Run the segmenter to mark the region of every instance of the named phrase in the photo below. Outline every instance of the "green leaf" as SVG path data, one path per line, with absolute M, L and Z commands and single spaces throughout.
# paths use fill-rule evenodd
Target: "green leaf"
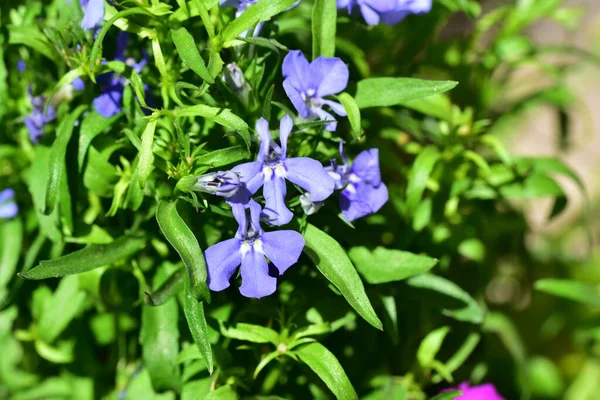
M 203 302 L 197 301 L 190 290 L 189 280 L 185 281 L 183 296 L 183 307 L 188 326 L 194 340 L 201 356 L 210 374 L 212 374 L 214 369 L 213 362 L 213 356 L 208 334 L 208 328 L 205 316 Z
M 183 26 L 176 30 L 171 30 L 172 39 L 180 56 L 184 63 L 206 82 L 213 84 L 214 80 L 209 71 L 203 59 L 200 54 L 195 41 L 191 34 Z
M 482 262 L 485 258 L 485 247 L 483 243 L 480 239 L 476 238 L 470 238 L 466 239 L 460 243 L 457 250 L 463 256 L 470 259 L 478 262 Z
M 179 109 L 174 112 L 175 116 L 180 117 L 202 117 L 213 121 L 233 131 L 237 132 L 246 144 L 248 150 L 250 150 L 251 141 L 249 132 L 249 128 L 247 124 L 244 120 L 227 109 L 208 106 L 201 104 L 200 104 Z M 254 5 L 260 4 L 259 2 Z
M 437 264 L 437 259 L 400 250 L 377 247 L 373 252 L 365 247 L 352 247 L 349 252 L 349 256 L 362 276 L 371 284 L 376 284 L 402 280 L 424 273 L 428 271 Z
M 595 286 L 581 282 L 563 279 L 543 279 L 535 282 L 534 287 L 537 290 L 556 296 L 568 299 L 596 307 L 600 307 L 600 290 Z
M 78 158 L 78 166 L 80 173 L 82 170 L 87 152 L 93 140 L 100 134 L 112 126 L 122 115 L 120 113 L 112 117 L 108 118 L 102 116 L 94 109 L 93 109 L 83 117 L 80 128 Z
M 260 22 L 267 21 L 273 16 L 282 12 L 292 6 L 295 2 L 295 0 L 262 0 L 255 3 L 241 14 L 240 16 L 229 23 L 221 34 L 223 42 L 227 48 L 236 44 L 231 42 L 235 37 Z
M 417 351 L 417 358 L 421 366 L 425 368 L 430 368 L 436 358 L 436 356 L 439 351 L 446 336 L 449 332 L 449 327 L 443 326 L 430 332 L 421 342 Z
M 225 385 L 220 387 L 213 391 L 210 391 L 204 398 L 204 400 L 238 400 L 239 396 L 235 390 L 229 385 Z
M 45 35 L 34 25 L 27 24 L 29 25 L 22 25 L 18 26 L 12 25 L 8 26 L 9 36 L 8 44 L 20 44 L 31 47 L 33 49 L 43 55 L 51 61 L 56 62 L 59 60 L 59 56 Z
M 38 324 L 41 339 L 47 343 L 52 343 L 64 330 L 80 310 L 86 297 L 85 292 L 79 290 L 79 279 L 75 276 L 69 276 L 61 280 L 51 299 L 43 306 L 45 307 Z M 55 311 L 60 309 L 60 313 Z
M 181 400 L 190 400 L 205 399 L 210 390 L 212 378 L 207 377 L 207 378 L 186 382 L 182 390 L 181 396 Z
M 452 104 L 446 94 L 436 94 L 429 96 L 402 102 L 399 105 L 427 115 L 435 117 L 452 123 Z
M 563 197 L 565 196 L 564 192 L 554 179 L 542 174 L 534 173 L 526 178 L 522 181 L 505 185 L 500 188 L 500 193 L 507 198 L 527 198 L 550 197 Z
M 256 343 L 271 343 L 276 346 L 280 343 L 279 334 L 275 331 L 269 328 L 257 325 L 244 323 L 238 323 L 233 327 L 228 328 L 221 324 L 221 333 L 226 337 Z
M 141 188 L 144 188 L 147 180 L 152 170 L 154 158 L 153 147 L 155 130 L 159 119 L 153 119 L 148 122 L 141 137 L 142 141 L 142 144 L 139 155 L 138 170 L 138 181 Z
M 176 299 L 172 298 L 161 306 L 152 307 L 148 306 L 142 306 L 142 319 L 140 335 L 140 341 L 142 345 L 142 356 L 146 367 L 149 373 L 154 390 L 159 391 L 171 389 L 178 390 L 181 384 L 181 379 L 177 360 L 179 348 L 178 308 Z
M 147 305 L 158 306 L 164 304 L 169 299 L 179 292 L 183 286 L 186 278 L 186 270 L 183 267 L 175 272 L 165 280 L 162 285 L 151 293 L 145 291 L 145 302 Z
M 55 208 L 58 201 L 61 181 L 66 173 L 66 154 L 67 146 L 71 138 L 72 132 L 77 120 L 82 113 L 86 110 L 87 106 L 82 105 L 78 107 L 61 122 L 57 129 L 57 137 L 52 146 L 48 165 L 49 173 L 46 191 L 44 213 L 46 215 L 50 215 Z
M 194 234 L 179 215 L 176 207 L 176 203 L 169 203 L 164 201 L 160 201 L 157 207 L 156 216 L 159 226 L 168 241 L 175 249 L 183 261 L 188 271 L 191 286 L 190 289 L 196 299 L 210 301 L 210 292 L 206 283 L 207 277 L 207 269 L 203 253 Z
M 414 162 L 408 178 L 408 182 L 406 195 L 407 197 L 406 204 L 409 215 L 415 215 L 425 189 L 426 183 L 436 163 L 442 157 L 436 147 L 429 146 L 420 152 Z
M 21 278 L 36 280 L 51 278 L 56 278 L 88 271 L 102 266 L 111 264 L 134 254 L 145 247 L 147 241 L 143 238 L 128 236 L 123 236 L 108 244 L 93 244 L 82 249 L 58 258 L 47 261 L 41 261 L 39 265 L 31 270 L 19 275 Z
M 430 274 L 423 274 L 410 278 L 407 282 L 410 286 L 432 290 L 445 295 L 452 297 L 465 303 L 466 307 L 455 310 L 444 309 L 442 313 L 457 320 L 470 322 L 478 324 L 483 322 L 485 311 L 468 293 L 452 282 L 444 278 Z
M 306 244 L 303 251 L 311 258 L 319 270 L 342 294 L 349 303 L 365 320 L 378 329 L 382 329 L 382 324 L 375 312 L 366 294 L 362 281 L 344 250 L 337 241 L 327 234 L 311 224 L 307 224 L 304 234 Z
M 308 365 L 327 386 L 337 398 L 346 400 L 359 399 L 345 372 L 337 359 L 328 349 L 318 342 L 314 342 L 303 346 L 293 351 L 300 359 L 304 363 Z
M 315 0 L 312 11 L 312 54 L 313 60 L 320 56 L 329 57 L 333 57 L 335 53 L 336 35 L 337 5 L 336 0 Z
M 207 153 L 197 157 L 196 161 L 198 164 L 210 166 L 212 168 L 219 168 L 230 164 L 237 163 L 248 158 L 250 154 L 244 147 L 239 145 L 217 150 Z
M 411 78 L 395 78 L 381 77 L 363 79 L 357 83 L 357 92 L 355 98 L 359 108 L 362 109 L 372 107 L 385 107 L 389 106 L 400 105 L 408 101 L 417 99 L 445 92 L 454 88 L 459 83 L 454 81 L 434 81 Z
M 2 302 L 4 297 L 6 286 L 15 275 L 15 273 L 20 257 L 22 247 L 23 235 L 23 228 L 21 220 L 18 218 L 14 218 L 10 220 L 0 222 L 0 303 Z
M 360 110 L 355 100 L 352 96 L 347 93 L 342 93 L 338 95 L 337 94 L 337 98 L 344 107 L 348 116 L 349 121 L 352 129 L 352 132 L 355 138 L 359 139 L 362 134 L 361 121 L 361 117 Z

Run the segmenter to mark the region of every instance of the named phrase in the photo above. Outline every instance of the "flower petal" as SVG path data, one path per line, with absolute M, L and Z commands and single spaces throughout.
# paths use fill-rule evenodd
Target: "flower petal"
M 261 207 L 257 202 L 251 199 L 248 204 L 248 208 L 250 209 L 250 220 L 252 227 L 257 234 L 262 234 L 262 230 L 260 225 Z
M 306 103 L 301 94 L 297 88 L 298 85 L 295 84 L 295 79 L 289 78 L 284 80 L 283 85 L 284 90 L 297 111 L 302 117 L 307 118 L 309 113 Z
M 277 285 L 277 279 L 269 275 L 268 265 L 263 254 L 252 249 L 242 257 L 241 266 L 242 285 L 240 287 L 241 294 L 247 297 L 254 298 L 261 298 L 272 294 L 275 292 Z
M 351 171 L 360 178 L 376 187 L 380 185 L 381 179 L 379 164 L 379 156 L 377 148 L 372 148 L 361 152 L 354 160 Z
M 218 243 L 208 248 L 204 253 L 208 270 L 208 285 L 211 290 L 216 291 L 220 291 L 225 289 L 230 286 L 229 280 L 242 260 L 240 248 L 241 244 L 239 239 L 233 238 Z
M 372 25 L 376 25 L 378 24 L 380 20 L 380 16 L 377 12 L 367 5 L 363 3 L 359 5 L 361 13 L 367 24 Z
M 394 25 L 400 22 L 410 14 L 408 11 L 404 10 L 396 10 L 394 11 L 386 12 L 380 14 L 380 18 L 381 22 L 387 25 Z
M 328 100 L 322 100 L 322 104 L 328 105 L 336 114 L 343 117 L 347 116 L 347 113 L 344 106 L 340 103 Z
M 257 159 L 259 161 L 264 161 L 265 157 L 268 155 L 271 142 L 271 138 L 269 128 L 269 124 L 267 120 L 261 117 L 256 123 L 255 128 L 259 138 L 260 143 L 258 156 Z
M 122 108 L 121 102 L 122 98 L 122 86 L 118 85 L 114 89 L 103 93 L 99 96 L 93 100 L 93 105 L 97 112 L 106 118 L 112 117 L 120 112 Z
M 316 96 L 321 98 L 330 95 L 336 94 L 341 92 L 346 88 L 349 77 L 349 70 L 345 63 L 340 59 L 336 57 L 328 58 L 321 56 L 311 63 L 310 68 L 311 73 L 310 78 L 316 90 Z
M 381 183 L 378 188 L 366 183 L 360 183 L 358 184 L 349 184 L 342 192 L 340 199 L 340 207 L 345 218 L 350 222 L 361 217 L 377 212 L 388 200 L 388 191 L 386 185 Z
M 84 15 L 81 24 L 81 28 L 88 30 L 95 28 L 102 21 L 104 17 L 104 0 L 90 0 L 84 10 Z
M 3 203 L 13 198 L 14 198 L 15 194 L 14 190 L 12 188 L 8 188 L 0 192 L 0 203 Z
M 305 241 L 301 234 L 295 231 L 289 230 L 281 230 L 283 231 L 265 232 L 262 236 L 262 244 L 264 253 L 278 270 L 281 275 L 291 266 L 297 262 L 305 245 Z
M 240 180 L 244 185 L 244 186 L 251 195 L 255 193 L 262 186 L 264 178 L 262 174 L 262 170 L 263 164 L 259 161 L 255 161 L 238 165 L 231 169 L 239 175 Z
M 291 117 L 287 113 L 280 121 L 280 140 L 282 152 L 281 158 L 285 158 L 287 154 L 287 146 L 288 138 L 292 130 L 294 123 Z
M 327 172 L 321 163 L 313 159 L 305 157 L 299 157 L 297 158 L 290 158 L 285 160 L 285 165 L 287 169 L 287 179 L 291 182 L 299 186 L 307 191 L 311 194 L 311 200 L 314 202 L 323 201 L 333 193 L 335 182 Z
M 328 131 L 333 132 L 337 129 L 337 123 L 338 125 L 336 118 L 331 114 L 324 110 L 320 108 L 312 108 L 311 110 L 320 120 L 325 121 L 333 121 L 328 123 L 327 123 L 324 128 L 324 129 Z
M 11 218 L 15 217 L 18 213 L 18 207 L 16 203 L 12 202 L 9 203 L 1 204 L 0 205 L 0 218 Z
M 291 221 L 293 214 L 287 207 L 285 203 L 286 189 L 285 179 L 280 176 L 273 175 L 271 179 L 265 180 L 263 189 L 263 193 L 265 200 L 265 207 L 263 211 L 264 216 L 269 219 L 269 224 L 277 226 L 285 225 Z
M 298 50 L 291 50 L 286 56 L 283 61 L 282 68 L 282 73 L 284 78 L 292 78 L 296 80 L 300 84 L 308 82 L 307 76 L 309 73 L 309 63 L 302 51 Z

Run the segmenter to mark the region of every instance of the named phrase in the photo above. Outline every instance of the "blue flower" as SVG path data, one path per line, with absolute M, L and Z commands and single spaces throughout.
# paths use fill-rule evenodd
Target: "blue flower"
M 52 103 L 48 107 L 46 113 L 44 113 L 44 107 L 46 100 L 46 96 L 32 96 L 30 86 L 28 93 L 33 110 L 30 115 L 25 118 L 24 122 L 29 132 L 30 140 L 34 143 L 38 143 L 40 137 L 44 135 L 44 126 L 56 118 L 56 113 L 55 108 Z
M 104 0 L 80 0 L 80 4 L 84 12 L 83 18 L 81 22 L 81 28 L 86 30 L 90 30 L 96 28 L 102 21 L 104 17 Z
M 0 192 L 0 218 L 7 219 L 15 217 L 18 213 L 18 205 L 13 201 L 15 194 L 14 190 L 9 188 L 4 190 Z
M 208 287 L 214 291 L 221 291 L 230 286 L 230 278 L 241 264 L 242 285 L 240 287 L 241 294 L 247 297 L 258 298 L 270 295 L 276 291 L 277 279 L 274 273 L 270 273 L 266 257 L 273 264 L 279 275 L 283 274 L 288 268 L 297 262 L 305 243 L 302 235 L 295 231 L 285 230 L 270 232 L 263 232 L 260 225 L 261 206 L 251 199 L 246 205 L 234 204 L 232 210 L 239 227 L 234 238 L 220 242 L 208 248 L 204 253 L 208 269 Z
M 272 225 L 284 225 L 291 221 L 293 214 L 287 207 L 285 203 L 286 189 L 286 179 L 309 192 L 312 201 L 317 202 L 324 200 L 331 195 L 334 189 L 334 182 L 322 165 L 318 161 L 305 157 L 287 158 L 287 142 L 293 126 L 293 120 L 287 115 L 280 120 L 280 135 L 281 147 L 271 140 L 268 123 L 263 117 L 256 123 L 256 128 L 260 141 L 260 148 L 256 161 L 242 164 L 235 167 L 231 170 L 239 175 L 242 186 L 236 195 L 228 200 L 232 203 L 245 203 L 264 184 L 263 193 L 266 202 L 264 214 Z
M 117 114 L 122 110 L 122 100 L 124 88 L 127 82 L 126 78 L 113 72 L 109 72 L 98 76 L 97 80 L 102 94 L 93 100 L 93 105 L 98 113 L 107 118 Z M 115 60 L 124 62 L 139 74 L 148 61 L 148 56 L 144 51 L 143 58 L 140 62 L 136 62 L 131 58 L 126 58 L 125 53 L 129 38 L 128 32 L 120 32 L 117 38 L 117 48 L 114 59 Z M 147 86 L 145 88 L 147 93 Z
M 289 52 L 284 59 L 282 68 L 284 80 L 283 86 L 287 95 L 300 115 L 305 118 L 318 118 L 325 121 L 333 121 L 324 126 L 327 131 L 335 131 L 338 123 L 331 114 L 321 108 L 327 104 L 337 115 L 346 116 L 346 111 L 340 103 L 324 99 L 324 97 L 342 92 L 347 86 L 349 75 L 348 67 L 338 58 L 327 58 L 322 56 L 309 63 L 301 51 L 295 50 Z
M 336 189 L 343 189 L 340 198 L 340 207 L 345 218 L 349 222 L 367 215 L 377 212 L 388 200 L 388 191 L 386 186 L 381 180 L 379 165 L 378 149 L 375 148 L 363 151 L 355 159 L 353 165 L 350 165 L 346 156 L 343 150 L 342 143 L 340 143 L 340 153 L 343 160 L 344 164 L 340 166 L 333 160 L 327 170 L 332 178 L 335 179 Z
M 410 14 L 416 14 L 429 12 L 432 5 L 432 0 L 337 0 L 337 5 L 338 9 L 347 9 L 348 14 L 352 14 L 357 6 L 365 21 L 370 25 L 376 25 L 381 22 L 385 24 L 392 25 L 396 24 Z

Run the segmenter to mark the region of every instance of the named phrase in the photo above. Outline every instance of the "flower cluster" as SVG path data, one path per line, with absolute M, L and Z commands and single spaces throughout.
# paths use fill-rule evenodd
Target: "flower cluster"
M 303 209 L 308 214 L 316 213 L 337 188 L 341 190 L 340 205 L 344 217 L 350 221 L 378 211 L 388 199 L 387 189 L 381 180 L 377 149 L 365 150 L 356 159 L 351 167 L 340 144 L 340 152 L 345 164 L 338 166 L 333 160 L 330 167 L 324 167 L 321 162 L 307 157 L 290 157 L 287 144 L 295 122 L 288 114 L 280 120 L 279 135 L 279 144 L 272 139 L 268 121 L 261 117 L 256 124 L 256 132 L 259 139 L 259 148 L 256 160 L 235 166 L 231 171 L 220 171 L 197 177 L 184 177 L 177 185 L 183 190 L 204 192 L 224 197 L 231 206 L 239 227 L 235 238 L 218 243 L 208 248 L 205 253 L 209 275 L 209 289 L 219 291 L 229 287 L 229 280 L 237 268 L 241 264 L 242 285 L 239 289 L 244 296 L 259 298 L 274 293 L 276 285 L 276 272 L 281 274 L 297 261 L 304 246 L 304 241 L 299 233 L 291 231 L 262 232 L 259 221 L 259 215 L 268 225 L 281 226 L 288 224 L 294 215 L 286 204 L 287 180 L 303 190 L 300 200 Z M 301 51 L 293 50 L 286 55 L 283 62 L 283 88 L 302 119 L 321 119 L 326 122 L 324 128 L 329 131 L 337 130 L 337 120 L 322 107 L 326 106 L 339 116 L 347 116 L 343 105 L 324 97 L 340 93 L 346 88 L 349 77 L 348 68 L 341 59 L 320 56 L 310 64 Z M 261 188 L 265 204 L 263 210 L 252 198 Z M 273 273 L 269 271 L 265 256 L 274 264 Z M 245 217 L 247 211 L 251 214 L 249 219 Z M 240 69 L 236 75 L 244 76 Z
M 31 91 L 29 87 L 28 94 L 32 108 L 31 114 L 24 120 L 25 125 L 29 132 L 30 139 L 32 143 L 37 143 L 44 134 L 44 126 L 56 118 L 56 111 L 53 104 L 49 104 L 46 111 L 44 111 L 46 100 L 46 96 L 32 96 Z
M 345 9 L 350 14 L 360 13 L 368 25 L 376 25 L 382 23 L 389 25 L 395 25 L 411 14 L 417 14 L 429 12 L 432 5 L 432 0 L 337 0 L 337 5 L 338 9 Z

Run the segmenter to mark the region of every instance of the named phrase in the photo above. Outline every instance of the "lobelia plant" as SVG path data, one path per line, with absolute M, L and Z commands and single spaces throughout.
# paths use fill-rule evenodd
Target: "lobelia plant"
M 29 399 L 343 399 L 584 399 L 597 388 L 598 365 L 596 321 L 588 319 L 600 303 L 595 285 L 566 278 L 574 257 L 558 252 L 554 237 L 534 235 L 524 203 L 545 197 L 554 203 L 548 221 L 563 213 L 569 199 L 554 176 L 561 175 L 587 194 L 581 179 L 559 158 L 518 156 L 508 151 L 508 132 L 519 132 L 524 110 L 540 106 L 553 107 L 564 122 L 573 101 L 567 72 L 584 60 L 596 62 L 593 56 L 578 49 L 538 47 L 527 35 L 530 25 L 547 16 L 567 26 L 576 26 L 579 14 L 552 1 L 517 1 L 484 9 L 475 0 L 225 0 L 50 1 L 11 2 L 0 16 L 0 315 L 0 398 Z M 544 90 L 511 83 L 524 73 L 523 65 L 548 74 Z M 585 303 L 589 309 L 561 308 L 539 291 Z M 553 50 L 570 56 L 559 62 L 542 58 Z M 469 17 L 457 37 L 455 23 Z M 560 138 L 566 141 L 568 124 L 563 123 Z

